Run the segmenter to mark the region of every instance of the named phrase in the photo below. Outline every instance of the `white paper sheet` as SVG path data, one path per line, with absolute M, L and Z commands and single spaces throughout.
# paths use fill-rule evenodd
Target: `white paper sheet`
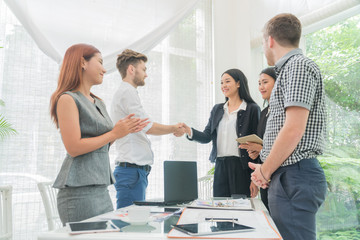
M 190 208 L 198 208 L 211 209 L 232 210 L 254 210 L 253 206 L 250 199 L 227 199 L 223 200 L 197 200 L 193 201 L 191 205 L 187 206 Z
M 163 208 L 152 207 L 148 207 L 151 208 L 150 221 L 157 222 L 162 222 L 164 221 L 173 215 L 178 213 L 182 211 L 180 207 L 178 211 L 174 212 L 161 212 L 159 211 Z M 122 220 L 126 222 L 128 221 L 127 215 L 128 216 L 127 210 L 129 207 L 128 208 L 124 208 L 114 211 L 103 214 L 97 217 L 100 220 L 114 220 L 114 219 L 118 220 Z

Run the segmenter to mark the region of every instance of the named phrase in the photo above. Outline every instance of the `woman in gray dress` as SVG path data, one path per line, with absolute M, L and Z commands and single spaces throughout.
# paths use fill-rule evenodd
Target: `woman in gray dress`
M 63 225 L 67 222 L 80 221 L 113 210 L 113 205 L 107 187 L 114 182 L 110 166 L 108 150 L 112 142 L 130 133 L 139 131 L 147 125 L 146 119 L 134 118 L 132 114 L 118 121 L 114 126 L 101 99 L 90 92 L 91 87 L 102 83 L 105 70 L 102 64 L 103 60 L 100 51 L 91 45 L 83 44 L 77 44 L 72 46 L 66 51 L 61 68 L 56 91 L 52 94 L 50 102 L 50 111 L 52 119 L 59 130 L 67 153 L 53 187 L 59 189 L 57 197 L 59 215 Z

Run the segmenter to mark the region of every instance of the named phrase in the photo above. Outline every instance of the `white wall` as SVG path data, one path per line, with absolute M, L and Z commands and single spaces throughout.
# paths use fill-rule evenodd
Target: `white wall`
M 258 78 L 258 72 L 261 71 L 262 66 L 262 62 L 260 63 L 260 67 L 256 68 L 253 63 L 251 54 L 249 20 L 251 17 L 249 1 L 245 0 L 214 0 L 213 3 L 214 42 L 214 47 L 215 91 L 215 103 L 224 102 L 224 97 L 220 89 L 220 84 L 221 74 L 227 70 L 233 68 L 237 68 L 244 72 L 248 79 L 251 95 L 258 104 L 262 104 L 261 98 L 258 92 L 257 86 Z

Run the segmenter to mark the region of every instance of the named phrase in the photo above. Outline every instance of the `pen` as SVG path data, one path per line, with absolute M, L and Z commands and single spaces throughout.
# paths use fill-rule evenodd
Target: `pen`
M 205 221 L 238 221 L 238 218 L 211 218 L 207 217 L 206 216 Z

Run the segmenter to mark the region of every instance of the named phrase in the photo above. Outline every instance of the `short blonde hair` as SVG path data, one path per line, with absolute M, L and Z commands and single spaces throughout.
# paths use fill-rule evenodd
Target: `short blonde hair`
M 141 61 L 147 62 L 147 58 L 144 54 L 140 53 L 134 51 L 129 49 L 125 49 L 122 53 L 118 55 L 116 66 L 120 73 L 123 79 L 124 77 L 125 79 L 127 72 L 128 66 L 131 65 L 135 66 Z

